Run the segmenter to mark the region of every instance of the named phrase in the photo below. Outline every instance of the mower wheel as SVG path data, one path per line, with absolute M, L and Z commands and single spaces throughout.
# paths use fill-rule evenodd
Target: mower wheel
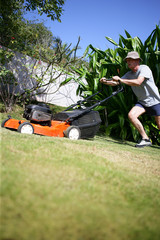
M 81 135 L 81 131 L 80 131 L 79 127 L 75 126 L 71 126 L 67 128 L 65 132 L 64 130 L 64 133 L 65 137 L 69 138 L 71 140 L 76 140 L 80 139 Z
M 2 121 L 1 126 L 1 127 L 5 127 L 5 124 L 11 117 L 8 118 Z
M 17 131 L 20 133 L 31 134 L 35 133 L 34 132 L 34 129 L 32 125 L 30 123 L 26 122 L 25 122 L 21 124 L 20 124 Z

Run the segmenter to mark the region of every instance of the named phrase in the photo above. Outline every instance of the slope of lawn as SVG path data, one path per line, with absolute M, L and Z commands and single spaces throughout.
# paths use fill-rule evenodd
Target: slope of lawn
M 108 239 L 117 240 L 155 240 L 160 238 L 160 148 L 156 146 L 140 149 L 134 147 L 135 143 L 116 141 L 110 138 L 97 136 L 91 140 L 82 140 L 74 141 L 64 138 L 57 138 L 35 135 L 26 135 L 0 127 L 1 135 L 1 220 L 0 239 L 3 240 L 63 240 L 104 240 Z M 1 114 L 1 120 L 5 118 L 6 114 Z

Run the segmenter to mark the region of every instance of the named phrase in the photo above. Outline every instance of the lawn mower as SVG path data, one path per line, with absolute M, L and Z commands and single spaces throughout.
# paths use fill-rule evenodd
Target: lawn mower
M 9 129 L 16 130 L 20 133 L 31 134 L 36 134 L 54 137 L 66 137 L 72 140 L 84 139 L 93 138 L 98 131 L 101 123 L 101 119 L 98 111 L 93 110 L 95 107 L 100 105 L 105 102 L 112 97 L 123 91 L 123 86 L 119 85 L 116 91 L 106 98 L 98 101 L 91 106 L 87 107 L 85 105 L 89 100 L 91 98 L 96 95 L 102 91 L 100 91 L 72 105 L 63 111 L 53 115 L 51 110 L 47 104 L 41 103 L 36 105 L 32 104 L 26 106 L 24 112 L 23 117 L 27 120 L 20 120 L 14 119 L 10 116 L 2 122 L 1 126 Z

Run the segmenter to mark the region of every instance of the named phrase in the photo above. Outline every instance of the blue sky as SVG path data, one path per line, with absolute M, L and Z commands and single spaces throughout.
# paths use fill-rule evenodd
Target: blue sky
M 78 55 L 81 56 L 84 52 L 87 46 L 90 44 L 102 50 L 106 50 L 108 48 L 115 48 L 106 40 L 105 36 L 110 37 L 118 43 L 119 35 L 125 36 L 125 30 L 127 30 L 130 34 L 133 37 L 137 36 L 144 42 L 155 27 L 157 23 L 157 26 L 160 22 L 160 0 L 153 0 L 149 1 L 143 0 L 136 0 L 132 1 L 124 0 L 119 1 L 117 0 L 66 0 L 64 7 L 64 11 L 61 17 L 61 24 L 57 21 L 52 21 L 44 15 L 40 16 L 33 12 L 30 12 L 24 17 L 30 20 L 36 19 L 43 20 L 45 25 L 48 29 L 52 31 L 53 35 L 62 39 L 62 42 L 68 43 L 68 44 L 72 43 L 72 46 L 75 46 L 80 35 L 81 39 L 80 44 L 81 50 L 78 51 Z

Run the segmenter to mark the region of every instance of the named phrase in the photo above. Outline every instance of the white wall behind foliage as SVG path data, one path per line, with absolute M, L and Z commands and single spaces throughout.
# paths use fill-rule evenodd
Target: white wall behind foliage
M 76 82 L 72 81 L 63 86 L 59 88 L 60 83 L 64 81 L 67 77 L 68 76 L 64 74 L 59 76 L 60 72 L 55 68 L 53 70 L 53 66 L 50 67 L 46 73 L 47 64 L 41 61 L 39 61 L 28 56 L 25 56 L 19 53 L 16 53 L 12 60 L 8 65 L 7 63 L 7 68 L 11 70 L 18 81 L 18 85 L 16 87 L 16 92 L 20 92 L 20 93 L 24 92 L 25 89 L 30 89 L 35 86 L 36 86 L 36 82 L 35 77 L 36 75 L 40 77 L 45 71 L 44 79 L 44 83 L 48 83 L 51 77 L 54 78 L 59 77 L 54 81 L 47 86 L 40 89 L 37 92 L 41 94 L 36 94 L 35 97 L 36 100 L 42 102 L 50 103 L 66 107 L 76 102 L 81 98 L 76 95 L 76 92 L 78 85 Z

